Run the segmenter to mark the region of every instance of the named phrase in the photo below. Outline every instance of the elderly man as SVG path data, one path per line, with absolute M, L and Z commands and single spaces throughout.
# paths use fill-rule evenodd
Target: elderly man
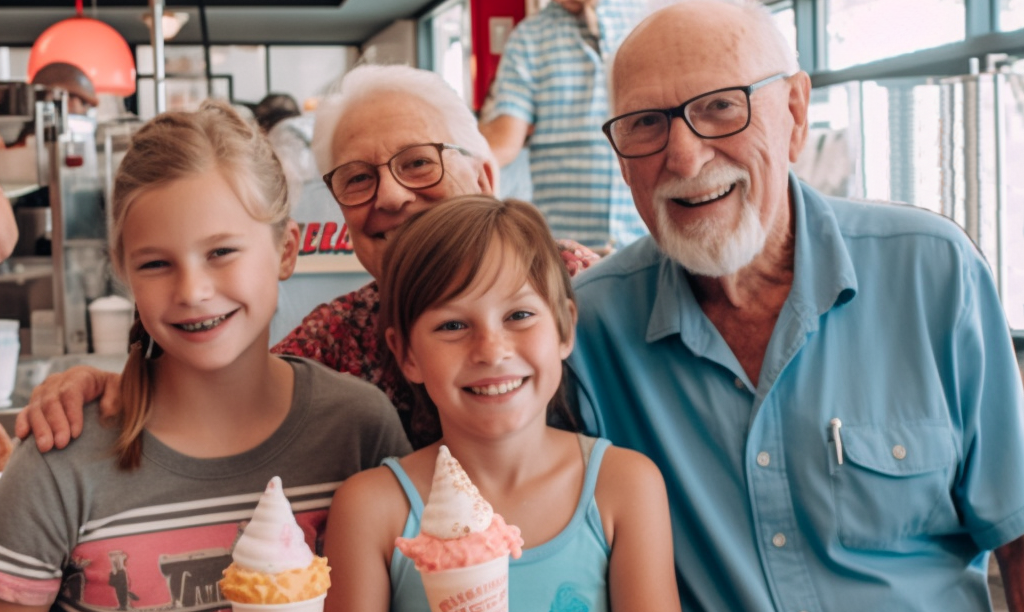
M 613 117 L 605 126 L 641 215 L 652 233 L 578 278 L 578 344 L 569 365 L 577 380 L 581 413 L 589 428 L 653 458 L 664 473 L 672 506 L 677 575 L 684 609 L 713 611 L 990 610 L 985 573 L 988 550 L 996 549 L 1012 609 L 1024 610 L 1024 400 L 1004 316 L 988 267 L 962 231 L 942 217 L 904 206 L 862 203 L 822 197 L 788 172 L 805 141 L 810 83 L 758 1 L 694 0 L 671 5 L 647 19 L 624 41 L 614 63 L 611 81 Z
M 378 278 L 388 235 L 409 216 L 437 202 L 456 195 L 493 192 L 497 166 L 469 108 L 437 73 L 403 66 L 362 65 L 345 74 L 339 94 L 324 101 L 317 112 L 312 149 L 327 185 L 341 207 L 357 258 L 374 278 Z M 386 345 L 379 343 L 377 286 L 375 282 L 320 306 L 274 348 L 274 352 L 303 356 L 377 384 L 395 404 L 413 446 L 419 448 L 441 437 L 436 413 L 414 404 L 411 389 L 398 370 L 385 359 Z M 62 448 L 81 431 L 81 404 L 100 395 L 103 413 L 116 413 L 119 376 L 83 366 L 50 377 L 34 390 L 30 403 L 17 419 L 15 434 L 22 439 L 32 430 L 39 450 L 48 451 L 53 445 Z M 571 274 L 588 266 L 597 256 L 577 244 L 563 243 L 562 257 Z

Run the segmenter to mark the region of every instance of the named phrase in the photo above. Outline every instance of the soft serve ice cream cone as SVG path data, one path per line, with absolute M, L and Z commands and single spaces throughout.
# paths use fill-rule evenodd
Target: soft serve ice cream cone
M 492 612 L 508 611 L 508 559 L 510 554 L 515 558 L 520 557 L 523 541 L 518 527 L 507 525 L 501 516 L 495 513 L 446 446 L 439 447 L 431 489 L 421 522 L 420 534 L 413 538 L 397 538 L 396 546 L 413 561 L 420 573 L 432 612 L 460 612 L 477 609 Z
M 312 553 L 284 495 L 281 479 L 275 476 L 271 479 L 242 535 L 236 543 L 232 554 L 233 562 L 223 573 L 219 586 L 224 597 L 231 601 L 236 611 L 262 609 L 268 604 L 285 604 L 289 610 L 300 610 L 295 602 L 303 602 L 300 609 L 312 612 L 322 609 L 323 601 L 330 582 L 327 560 Z

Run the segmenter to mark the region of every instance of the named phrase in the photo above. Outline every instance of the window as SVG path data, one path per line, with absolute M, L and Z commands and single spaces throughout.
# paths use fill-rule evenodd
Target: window
M 429 37 L 432 42 L 429 52 L 430 61 L 428 66 L 443 77 L 468 104 L 472 104 L 473 90 L 471 79 L 471 65 L 472 43 L 469 33 L 469 7 L 466 0 L 455 0 L 442 4 L 428 19 Z
M 881 59 L 964 40 L 966 23 L 964 0 L 827 0 L 826 7 L 827 14 L 826 39 L 828 69 L 836 70 Z M 1003 0 L 1018 4 L 1022 0 Z
M 770 8 L 776 25 L 782 33 L 792 49 L 796 52 L 797 46 L 797 36 L 795 18 L 795 13 L 791 2 L 782 2 L 771 5 Z
M 1024 0 L 1000 0 L 999 7 L 999 28 L 1003 31 L 1010 31 L 1024 28 Z

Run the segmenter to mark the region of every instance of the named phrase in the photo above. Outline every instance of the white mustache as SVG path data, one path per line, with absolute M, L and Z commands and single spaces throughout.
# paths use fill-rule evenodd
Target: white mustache
M 741 168 L 731 165 L 717 165 L 691 178 L 675 177 L 664 181 L 656 187 L 654 196 L 658 200 L 663 200 L 680 198 L 685 199 L 697 197 L 738 182 L 749 184 L 750 178 L 749 172 Z

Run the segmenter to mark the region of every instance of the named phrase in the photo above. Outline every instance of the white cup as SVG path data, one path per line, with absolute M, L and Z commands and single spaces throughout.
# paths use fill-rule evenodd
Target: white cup
M 10 319 L 0 319 L 0 407 L 6 407 L 11 405 L 11 397 L 14 391 L 20 346 L 19 335 L 20 321 Z
M 509 612 L 508 589 L 509 555 L 507 554 L 489 561 L 467 567 L 420 573 L 431 612 L 458 612 L 464 610 L 486 610 L 490 612 Z
M 326 595 L 325 593 L 312 599 L 280 604 L 251 604 L 236 602 L 230 602 L 234 612 L 322 612 Z
M 92 335 L 93 352 L 99 354 L 127 354 L 129 334 L 132 323 L 133 313 L 133 303 L 122 297 L 114 295 L 98 298 L 88 305 Z

